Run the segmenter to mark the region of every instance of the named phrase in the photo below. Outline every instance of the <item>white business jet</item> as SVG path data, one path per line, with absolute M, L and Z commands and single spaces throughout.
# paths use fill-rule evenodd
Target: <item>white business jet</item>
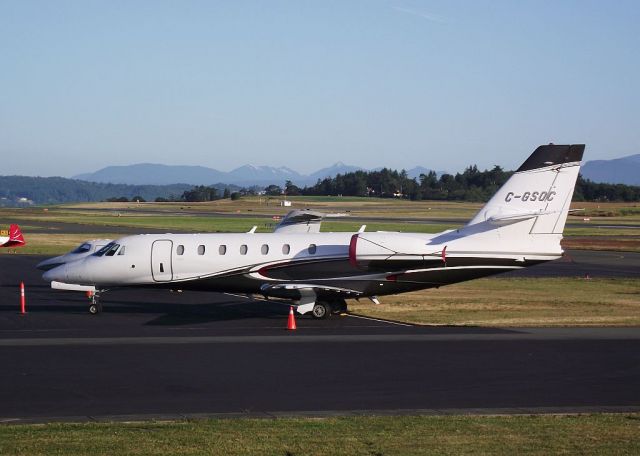
M 585 145 L 549 145 L 539 146 L 472 220 L 459 229 L 435 234 L 361 231 L 356 233 L 293 232 L 213 234 L 147 234 L 128 236 L 116 240 L 82 260 L 61 265 L 46 272 L 43 276 L 54 288 L 93 291 L 97 297 L 89 311 L 100 312 L 97 296 L 100 292 L 116 287 L 147 287 L 253 294 L 292 301 L 299 313 L 311 312 L 315 318 L 325 318 L 335 311 L 345 309 L 346 298 L 368 298 L 375 302 L 379 296 L 435 287 L 519 269 L 560 258 L 563 252 L 560 243 Z

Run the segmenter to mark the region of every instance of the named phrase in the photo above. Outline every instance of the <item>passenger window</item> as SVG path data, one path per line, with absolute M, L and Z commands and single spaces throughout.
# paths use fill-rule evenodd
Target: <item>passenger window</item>
M 122 246 L 118 252 L 117 256 L 125 255 L 125 246 Z
M 220 245 L 219 248 L 219 255 L 225 255 L 227 250 L 227 249 L 226 245 Z
M 290 252 L 290 245 L 288 244 L 284 244 L 282 248 L 282 252 L 283 254 L 288 255 Z
M 176 251 L 177 255 L 183 255 L 185 250 L 184 245 L 178 245 Z
M 199 255 L 204 255 L 205 251 L 205 246 L 203 245 L 199 245 L 197 249 L 198 256 Z
M 317 246 L 314 244 L 310 244 L 308 248 L 308 253 L 311 254 L 315 254 L 317 250 Z
M 263 244 L 261 248 L 261 253 L 264 255 L 268 254 L 269 250 L 269 246 L 267 244 Z
M 248 250 L 248 249 L 247 245 L 241 245 L 240 248 L 240 254 L 242 255 L 246 255 Z

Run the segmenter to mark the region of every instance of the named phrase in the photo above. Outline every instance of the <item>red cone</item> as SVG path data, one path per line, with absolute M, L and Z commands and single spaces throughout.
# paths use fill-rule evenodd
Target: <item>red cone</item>
M 297 329 L 296 324 L 294 313 L 293 306 L 290 306 L 290 308 L 287 325 L 287 330 L 295 330 Z

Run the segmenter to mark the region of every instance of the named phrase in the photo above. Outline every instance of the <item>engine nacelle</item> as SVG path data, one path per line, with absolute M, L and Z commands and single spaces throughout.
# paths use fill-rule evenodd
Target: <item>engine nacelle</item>
M 428 240 L 424 235 L 408 233 L 390 233 L 376 232 L 374 233 L 357 233 L 352 236 L 349 248 L 349 259 L 351 264 L 361 269 L 374 269 L 404 266 L 409 267 L 433 261 L 442 261 L 443 249 L 440 245 L 429 245 Z

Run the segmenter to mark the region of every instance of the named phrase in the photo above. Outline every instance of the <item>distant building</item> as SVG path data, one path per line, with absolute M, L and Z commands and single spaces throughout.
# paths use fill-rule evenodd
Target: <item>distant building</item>
M 16 203 L 19 205 L 33 205 L 34 203 L 33 201 L 25 197 L 17 197 L 16 199 Z

